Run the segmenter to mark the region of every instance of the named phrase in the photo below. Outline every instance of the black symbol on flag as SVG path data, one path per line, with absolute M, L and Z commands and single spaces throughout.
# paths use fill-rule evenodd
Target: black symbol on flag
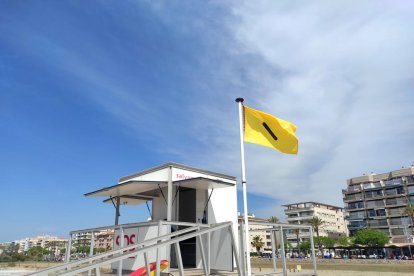
M 276 142 L 278 140 L 277 136 L 276 136 L 265 122 L 262 123 L 262 124 L 264 127 L 272 137 Z

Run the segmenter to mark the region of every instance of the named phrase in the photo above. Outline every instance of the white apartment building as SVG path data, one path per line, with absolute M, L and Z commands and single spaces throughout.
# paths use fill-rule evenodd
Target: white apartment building
M 255 231 L 255 230 L 264 228 L 264 226 L 256 223 L 268 223 L 267 219 L 256 218 L 254 214 L 249 214 L 248 217 L 249 229 L 249 233 L 250 251 L 253 252 L 257 252 L 256 248 L 250 245 L 253 240 L 253 236 L 254 237 L 259 235 L 264 243 L 263 249 L 262 247 L 261 251 L 272 251 L 270 232 L 262 231 Z M 238 222 L 244 221 L 244 217 L 238 213 Z
M 14 242 L 19 245 L 19 248 L 18 253 L 27 252 L 30 248 L 34 247 L 39 246 L 48 250 L 53 254 L 55 255 L 59 255 L 61 250 L 66 247 L 68 240 L 63 238 L 54 236 L 45 235 L 43 236 L 30 237 L 20 240 Z
M 81 246 L 85 246 L 90 245 L 92 236 L 92 232 L 78 232 L 80 233 L 76 233 L 73 238 L 73 246 L 76 247 Z
M 104 249 L 109 250 L 113 248 L 114 242 L 114 238 L 115 234 L 114 230 L 110 229 L 106 229 L 99 232 L 94 232 L 92 236 L 92 232 L 81 232 L 74 234 L 73 238 L 72 249 L 75 248 L 82 246 L 90 246 L 92 237 L 94 238 L 94 248 L 99 249 Z
M 327 236 L 335 238 L 339 237 L 339 236 L 348 234 L 347 225 L 344 214 L 343 208 L 327 204 L 316 202 L 301 202 L 299 203 L 295 203 L 283 205 L 285 207 L 284 211 L 287 218 L 287 222 L 290 224 L 302 225 L 300 224 L 310 224 L 309 222 L 312 217 L 317 217 L 324 221 L 324 225 L 319 230 L 319 236 Z M 293 247 L 297 247 L 297 234 L 292 230 L 290 230 L 287 235 L 287 240 L 291 243 Z M 309 239 L 309 232 L 306 228 L 299 231 L 299 243 L 305 238 Z

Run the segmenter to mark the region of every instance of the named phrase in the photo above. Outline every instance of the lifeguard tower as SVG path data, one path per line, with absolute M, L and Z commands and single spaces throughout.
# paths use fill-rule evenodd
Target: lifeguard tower
M 106 197 L 105 203 L 115 204 L 115 225 L 118 225 L 119 212 L 121 205 L 134 205 L 152 202 L 151 222 L 168 222 L 172 221 L 185 223 L 212 224 L 224 222 L 231 222 L 233 226 L 234 236 L 237 236 L 237 202 L 236 181 L 235 177 L 174 163 L 167 163 L 156 167 L 120 178 L 118 184 L 85 194 L 90 197 L 94 196 Z M 208 257 L 211 269 L 233 270 L 233 258 L 231 242 L 229 236 L 216 234 L 210 236 L 209 246 L 205 248 L 222 248 L 219 252 L 212 254 Z M 166 234 L 187 227 L 183 225 L 163 225 L 160 229 L 158 224 L 124 229 L 124 245 L 135 244 L 155 237 L 161 234 Z M 199 248 L 200 244 L 195 237 L 180 243 L 183 266 L 188 267 L 202 268 L 202 258 Z M 124 261 L 122 269 L 133 270 L 145 264 L 144 260 L 139 258 Z M 171 261 L 171 265 L 176 266 L 174 252 L 171 254 L 166 247 L 161 253 L 161 257 Z M 114 248 L 120 247 L 120 231 L 117 229 Z M 113 268 L 118 270 L 118 264 L 114 263 Z M 155 259 L 154 253 L 150 258 Z
M 120 178 L 117 184 L 84 194 L 89 197 L 104 197 L 103 202 L 115 205 L 115 221 L 114 225 L 71 231 L 66 252 L 65 263 L 30 274 L 42 276 L 51 275 L 115 275 L 119 276 L 145 268 L 146 271 L 154 271 L 151 275 L 160 276 L 164 264 L 168 263 L 165 271 L 171 275 L 184 276 L 188 268 L 201 269 L 204 276 L 213 273 L 237 270 L 238 276 L 247 275 L 246 258 L 250 258 L 242 238 L 245 227 L 243 223 L 237 226 L 237 194 L 235 177 L 174 163 L 167 163 L 159 166 Z M 287 276 L 287 270 L 284 246 L 279 249 L 283 268 L 277 268 L 276 263 L 277 244 L 284 244 L 284 233 L 293 229 L 304 229 L 308 230 L 312 253 L 313 271 L 309 274 L 300 275 L 317 275 L 313 238 L 313 228 L 309 225 L 292 225 L 272 223 L 260 223 L 263 227 L 254 231 L 265 231 L 272 238 L 272 254 L 273 274 Z M 121 205 L 146 204 L 151 205 L 150 212 L 151 219 L 145 222 L 118 224 Z M 100 231 L 111 229 L 115 232 L 112 250 L 94 255 L 94 238 Z M 90 234 L 90 249 L 88 258 L 76 259 L 71 258 L 72 244 L 78 234 Z

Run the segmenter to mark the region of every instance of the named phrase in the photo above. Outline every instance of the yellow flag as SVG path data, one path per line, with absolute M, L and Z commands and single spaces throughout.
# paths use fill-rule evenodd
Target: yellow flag
M 244 106 L 244 141 L 247 142 L 254 143 L 276 149 L 284 153 L 293 154 L 297 154 L 298 150 L 298 138 L 295 136 L 296 126 L 293 124 L 284 120 L 280 119 L 266 113 Z

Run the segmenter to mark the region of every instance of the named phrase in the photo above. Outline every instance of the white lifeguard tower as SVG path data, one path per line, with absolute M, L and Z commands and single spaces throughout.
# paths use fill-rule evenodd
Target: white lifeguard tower
M 120 178 L 118 184 L 85 194 L 87 196 L 93 196 L 108 197 L 103 201 L 115 205 L 115 225 L 118 225 L 119 210 L 122 205 L 134 205 L 152 202 L 151 222 L 168 222 L 173 221 L 187 223 L 212 224 L 223 222 L 231 222 L 233 226 L 233 234 L 237 237 L 237 200 L 236 181 L 235 177 L 174 163 L 167 163 L 159 166 Z M 208 257 L 211 269 L 224 270 L 232 270 L 234 266 L 231 239 L 226 235 L 215 234 L 210 237 L 209 246 L 210 250 L 214 249 L 215 253 Z M 166 234 L 183 228 L 186 226 L 170 226 L 149 225 L 124 229 L 123 236 L 118 229 L 116 233 L 114 248 L 121 246 L 120 235 L 125 237 L 123 245 L 135 244 L 155 237 L 161 234 Z M 187 267 L 201 268 L 201 259 L 198 239 L 195 238 L 180 242 L 180 246 L 183 265 Z M 133 270 L 144 265 L 143 259 L 136 258 L 124 261 L 122 269 Z M 170 264 L 175 265 L 173 255 L 170 259 L 170 250 L 165 249 L 161 253 L 161 258 L 172 260 Z M 119 264 L 114 263 L 112 268 L 117 269 Z
M 187 269 L 202 269 L 202 274 L 206 276 L 212 273 L 237 270 L 237 276 L 248 275 L 247 260 L 250 256 L 242 235 L 247 232 L 243 223 L 237 226 L 237 194 L 235 177 L 174 163 L 168 163 L 120 178 L 118 184 L 85 194 L 90 197 L 105 197 L 104 202 L 115 205 L 115 225 L 70 231 L 65 260 L 65 264 L 55 266 L 30 274 L 35 276 L 58 275 L 93 275 L 114 275 L 121 276 L 128 272 L 135 273 L 144 268 L 153 275 L 160 276 L 162 268 L 170 275 L 185 276 Z M 293 229 L 307 229 L 311 245 L 313 272 L 301 275 L 317 275 L 313 238 L 313 228 L 309 225 L 293 225 L 262 222 L 262 227 L 254 231 L 264 231 L 272 238 L 272 255 L 273 273 L 287 276 L 284 246 L 280 247 L 282 267 L 278 269 L 276 264 L 277 238 L 280 245 L 284 245 L 284 232 Z M 121 205 L 134 205 L 143 204 L 151 202 L 151 221 L 123 224 L 119 224 L 119 213 Z M 115 232 L 112 250 L 98 254 L 94 253 L 94 238 L 100 231 L 110 229 Z M 72 244 L 77 236 L 86 233 L 90 235 L 90 245 L 89 256 L 85 258 L 71 258 Z M 105 270 L 107 266 L 111 267 L 111 273 Z

